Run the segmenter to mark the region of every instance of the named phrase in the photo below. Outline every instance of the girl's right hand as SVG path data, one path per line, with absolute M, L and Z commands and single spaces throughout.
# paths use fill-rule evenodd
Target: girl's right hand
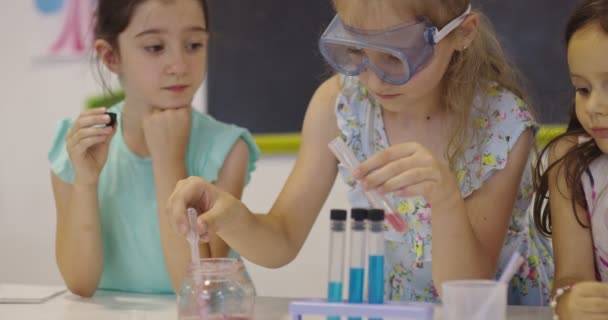
M 73 124 L 68 133 L 66 139 L 67 150 L 75 173 L 75 182 L 88 185 L 97 183 L 99 175 L 106 161 L 110 142 L 116 128 L 104 126 L 111 121 L 110 116 L 105 114 L 106 108 L 96 108 L 82 112 Z
M 608 319 L 608 283 L 596 282 L 582 282 L 576 284 L 570 291 L 564 302 L 566 306 L 562 309 L 567 315 L 566 319 Z
M 238 227 L 239 223 L 243 221 L 241 213 L 248 211 L 240 201 L 227 192 L 199 177 L 193 176 L 178 182 L 174 190 L 167 203 L 166 211 L 171 223 L 180 235 L 186 236 L 190 229 L 186 214 L 188 208 L 194 208 L 199 215 L 197 222 L 197 227 L 200 235 L 204 235 L 211 231 L 217 234 L 219 231 L 230 232 L 229 228 Z

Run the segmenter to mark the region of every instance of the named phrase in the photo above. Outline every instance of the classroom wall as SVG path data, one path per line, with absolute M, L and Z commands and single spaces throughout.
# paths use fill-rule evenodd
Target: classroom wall
M 0 37 L 2 44 L 0 86 L 1 99 L 0 152 L 0 282 L 51 284 L 62 283 L 55 264 L 54 251 L 55 213 L 49 178 L 49 169 L 46 156 L 57 121 L 63 117 L 73 117 L 77 115 L 86 97 L 99 93 L 99 87 L 92 75 L 89 62 L 33 63 L 29 54 L 32 41 L 36 41 L 37 26 L 31 9 L 32 1 L 7 0 L 0 3 Z M 343 207 L 347 204 L 344 185 L 337 182 L 321 217 L 317 222 L 298 258 L 288 266 L 277 270 L 264 269 L 247 263 L 260 295 L 276 296 L 320 296 L 325 293 L 327 247 L 328 207 Z M 250 184 L 245 191 L 244 200 L 253 210 L 268 210 L 290 171 L 295 159 L 294 155 L 262 157 Z M 198 98 L 198 107 L 204 107 Z

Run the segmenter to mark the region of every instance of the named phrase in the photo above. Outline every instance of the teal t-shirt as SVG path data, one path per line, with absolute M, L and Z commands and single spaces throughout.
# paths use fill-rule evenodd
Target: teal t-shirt
M 143 158 L 133 153 L 127 146 L 123 138 L 121 116 L 122 102 L 107 110 L 117 114 L 117 132 L 111 141 L 107 161 L 100 175 L 98 186 L 99 209 L 104 253 L 104 265 L 99 287 L 101 289 L 148 293 L 174 293 L 165 264 L 161 244 L 152 162 L 152 158 Z M 186 167 L 188 176 L 198 176 L 212 182 L 216 181 L 225 159 L 238 139 L 242 139 L 248 146 L 250 155 L 246 181 L 248 182 L 260 153 L 251 135 L 246 129 L 217 121 L 210 116 L 193 110 L 191 120 L 191 132 L 186 157 Z M 61 179 L 67 183 L 73 183 L 74 173 L 65 144 L 66 136 L 73 122 L 69 118 L 60 122 L 48 156 L 52 171 Z M 237 256 L 231 249 L 231 256 Z

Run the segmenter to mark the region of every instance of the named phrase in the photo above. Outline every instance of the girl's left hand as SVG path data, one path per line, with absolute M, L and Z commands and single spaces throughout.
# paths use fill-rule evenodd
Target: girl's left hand
M 417 143 L 403 143 L 389 148 L 375 154 L 360 165 L 353 173 L 354 177 L 361 182 L 361 186 L 366 190 L 375 190 L 382 194 L 393 192 L 396 196 L 407 197 L 421 195 L 430 203 L 434 201 L 440 201 L 459 190 L 455 175 L 450 170 L 446 161 L 438 161 L 429 150 Z
M 182 163 L 185 161 L 185 154 L 189 139 L 191 123 L 191 109 L 188 107 L 173 109 L 155 110 L 144 118 L 143 123 L 143 129 L 148 150 L 154 162 L 167 163 L 167 164 Z

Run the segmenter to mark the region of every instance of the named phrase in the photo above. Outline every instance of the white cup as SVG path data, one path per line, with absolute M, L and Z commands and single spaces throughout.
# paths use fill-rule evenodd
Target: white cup
M 496 281 L 484 280 L 458 280 L 456 281 L 447 281 L 442 284 L 443 293 L 441 314 L 443 320 L 506 320 L 507 298 L 507 285 Z M 483 308 L 484 314 L 478 314 L 481 308 L 485 304 L 489 304 Z

